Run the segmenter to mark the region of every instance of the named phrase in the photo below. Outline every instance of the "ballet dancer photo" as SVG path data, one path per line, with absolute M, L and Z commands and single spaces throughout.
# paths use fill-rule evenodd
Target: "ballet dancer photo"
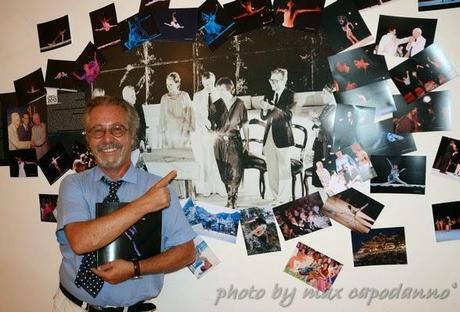
M 220 3 L 216 0 L 206 0 L 198 9 L 198 30 L 201 34 L 206 45 L 212 50 L 216 48 L 233 35 L 236 23 L 229 17 Z
M 273 5 L 275 16 L 275 23 L 286 28 L 304 30 L 313 30 L 318 29 L 322 12 L 324 7 L 325 1 L 323 0 L 304 1 L 296 0 L 275 0 Z
M 231 2 L 224 4 L 224 9 L 228 16 L 236 23 L 235 30 L 235 34 L 239 34 L 273 23 L 274 19 L 274 14 L 272 8 L 271 0 L 236 0 Z
M 394 193 L 417 194 L 425 194 L 426 166 L 426 156 L 376 156 L 372 155 L 371 160 L 378 175 L 372 179 L 370 186 L 371 193 Z
M 71 38 L 68 14 L 57 19 L 42 23 L 37 24 L 38 36 L 39 38 L 40 52 L 45 52 L 71 44 Z
M 120 42 L 120 38 L 118 30 L 118 24 L 116 12 L 114 3 L 111 4 L 97 10 L 90 12 L 90 17 L 92 29 L 94 44 L 98 49 L 103 49 L 117 44 Z
M 65 150 L 62 143 L 59 143 L 51 149 L 37 162 L 51 186 L 55 182 L 68 170 L 72 167 L 72 161 L 70 157 Z
M 156 40 L 186 41 L 190 41 L 195 39 L 197 31 L 198 9 L 196 8 L 185 8 L 179 9 L 160 9 L 155 12 L 155 20 L 161 35 Z

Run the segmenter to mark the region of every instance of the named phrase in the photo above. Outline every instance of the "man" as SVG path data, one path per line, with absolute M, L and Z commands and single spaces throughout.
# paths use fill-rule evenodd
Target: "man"
M 20 141 L 31 141 L 31 132 L 30 121 L 30 117 L 28 113 L 23 113 L 21 121 L 21 125 L 18 128 L 18 136 Z
M 396 28 L 392 27 L 389 27 L 387 33 L 388 34 L 383 35 L 381 38 L 377 47 L 377 54 L 384 55 L 398 56 L 398 46 L 401 44 L 408 43 L 409 41 L 412 37 L 401 38 L 397 38 L 396 33 Z
M 208 118 L 210 105 L 220 98 L 215 87 L 215 75 L 211 72 L 204 72 L 201 77 L 203 89 L 194 94 L 192 108 L 195 124 L 194 129 L 191 133 L 192 150 L 199 167 L 199 175 L 196 180 L 196 189 L 197 193 L 206 196 L 216 193 L 223 197 L 226 194 L 225 187 L 220 178 L 216 160 L 214 153 L 214 137 L 210 120 Z
M 157 296 L 162 288 L 164 273 L 177 270 L 194 261 L 195 253 L 193 239 L 195 235 L 185 218 L 176 196 L 170 193 L 168 185 L 177 173 L 172 172 L 162 179 L 133 166 L 130 159 L 139 125 L 139 118 L 135 109 L 125 101 L 110 97 L 96 97 L 89 102 L 83 117 L 84 128 L 87 142 L 96 159 L 98 165 L 91 169 L 67 176 L 60 185 L 56 234 L 63 258 L 60 269 L 60 287 L 54 299 L 53 311 L 104 311 L 104 307 L 113 306 L 120 308 L 111 311 L 125 311 L 122 307 L 136 306 L 127 311 L 151 311 L 152 307 L 137 303 Z M 143 260 L 126 261 L 118 259 L 95 268 L 90 261 L 92 252 L 108 244 L 121 235 L 148 214 L 161 210 L 161 253 Z M 95 207 L 96 203 L 115 198 L 128 204 L 113 212 L 95 219 Z M 118 183 L 116 191 L 108 187 L 110 183 Z M 97 277 L 103 280 L 102 288 L 98 287 L 102 282 Z
M 21 122 L 19 113 L 15 112 L 14 112 L 12 113 L 11 114 L 11 120 L 9 125 L 8 126 L 8 134 L 9 150 L 27 149 L 31 147 L 31 143 L 29 139 L 29 141 L 22 141 L 19 139 L 18 130 L 19 127 Z
M 421 130 L 421 124 L 418 117 L 418 111 L 416 107 L 413 107 L 408 113 L 400 118 L 395 120 L 395 131 L 397 134 L 402 133 L 408 133 L 417 132 Z
M 425 48 L 426 40 L 422 35 L 422 30 L 419 28 L 414 28 L 412 32 L 412 36 L 409 41 L 406 47 L 407 53 L 406 52 L 406 57 L 411 57 L 423 50 Z
M 266 158 L 267 168 L 269 183 L 274 199 L 275 204 L 289 201 L 291 180 L 290 147 L 294 145 L 294 140 L 291 125 L 292 113 L 291 109 L 295 106 L 294 92 L 286 87 L 288 71 L 282 68 L 277 68 L 271 72 L 269 81 L 273 92 L 266 96 L 262 104 L 262 109 L 260 115 L 263 120 L 267 120 L 263 141 L 264 151 Z
M 136 110 L 138 114 L 139 118 L 140 125 L 139 128 L 137 135 L 137 141 L 138 143 L 142 141 L 146 144 L 147 144 L 146 139 L 147 141 L 146 134 L 146 128 L 147 128 L 144 115 L 143 109 L 141 104 L 137 104 L 136 102 L 137 98 L 136 95 L 136 91 L 134 87 L 130 85 L 128 85 L 123 88 L 122 92 L 122 96 L 124 100 L 133 106 Z
M 46 154 L 49 150 L 49 147 L 47 135 L 47 128 L 45 123 L 41 122 L 41 119 L 39 113 L 33 113 L 33 123 L 31 139 L 31 144 L 35 149 L 37 157 L 37 160 L 40 160 L 42 156 Z

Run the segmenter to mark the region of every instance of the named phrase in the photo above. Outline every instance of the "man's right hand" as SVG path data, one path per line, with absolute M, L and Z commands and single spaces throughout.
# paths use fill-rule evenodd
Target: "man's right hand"
M 137 200 L 140 200 L 143 207 L 145 207 L 146 213 L 155 212 L 165 208 L 169 207 L 171 198 L 168 186 L 172 180 L 176 179 L 177 173 L 174 169 L 156 183 L 142 196 Z

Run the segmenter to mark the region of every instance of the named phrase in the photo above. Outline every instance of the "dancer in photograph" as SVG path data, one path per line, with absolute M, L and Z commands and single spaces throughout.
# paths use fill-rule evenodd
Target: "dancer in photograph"
M 350 186 L 355 182 L 359 180 L 360 178 L 357 164 L 355 160 L 347 154 L 343 154 L 342 150 L 338 150 L 335 154 L 337 158 L 336 158 L 335 162 L 336 172 L 340 174 L 341 173 L 343 172 L 347 185 Z
M 99 62 L 97 58 L 97 54 L 98 53 L 94 52 L 94 59 L 90 61 L 87 63 L 83 64 L 83 69 L 84 73 L 81 75 L 75 72 L 72 72 L 72 75 L 79 80 L 84 80 L 89 84 L 95 82 L 100 73 L 101 69 L 100 63 Z
M 165 25 L 176 29 L 182 29 L 185 27 L 183 26 L 182 25 L 181 26 L 176 17 L 176 12 L 172 12 L 172 15 L 170 23 L 164 23 Z
M 189 95 L 187 92 L 180 90 L 181 76 L 176 72 L 170 72 L 166 78 L 166 87 L 168 92 L 161 97 L 160 104 L 160 114 L 159 125 L 162 136 L 162 148 L 183 148 L 190 147 L 190 134 L 193 129 L 194 125 L 192 118 L 192 103 Z
M 53 47 L 58 45 L 63 42 L 64 42 L 64 34 L 65 34 L 67 30 L 65 29 L 61 29 L 63 30 L 59 30 L 56 37 L 51 42 L 47 43 L 48 48 L 49 47 Z
M 310 9 L 296 9 L 294 8 L 295 4 L 293 0 L 288 0 L 286 4 L 286 8 L 277 8 L 276 13 L 282 13 L 283 15 L 283 21 L 282 26 L 288 28 L 294 28 L 295 22 L 296 19 L 299 14 L 317 12 L 321 12 L 321 8 L 319 7 L 314 8 Z
M 243 101 L 234 96 L 234 84 L 232 80 L 226 77 L 221 77 L 216 84 L 216 89 L 221 97 L 210 105 L 208 117 L 212 125 L 215 125 L 216 138 L 214 145 L 214 151 L 221 178 L 227 190 L 227 202 L 226 207 L 235 209 L 237 206 L 238 188 L 240 184 L 243 172 L 243 151 L 248 150 L 249 138 L 247 111 Z M 240 133 L 242 130 L 245 141 L 244 146 Z
M 439 161 L 439 163 L 437 167 L 440 171 L 440 173 L 447 174 L 447 170 L 451 163 L 451 158 L 454 153 L 458 148 L 455 142 L 456 141 L 450 140 L 449 145 L 445 148 L 443 153 Z
M 119 25 L 115 24 L 113 25 L 109 22 L 112 18 L 113 17 L 105 18 L 107 17 L 103 17 L 98 19 L 101 24 L 101 28 L 93 29 L 98 32 L 100 31 L 104 31 L 107 32 L 111 30 L 111 28 L 117 27 Z
M 62 155 L 60 155 L 56 157 L 52 156 L 51 159 L 50 163 L 48 167 L 52 167 L 51 166 L 56 169 L 56 170 L 59 174 L 60 175 L 64 174 L 63 173 L 62 168 L 61 170 L 60 166 L 58 162 L 58 159 L 62 157 Z
M 292 129 L 292 109 L 295 105 L 294 92 L 286 87 L 288 76 L 288 71 L 283 68 L 275 68 L 271 73 L 269 81 L 272 91 L 264 97 L 260 114 L 261 119 L 267 122 L 265 129 L 263 140 L 263 150 L 265 154 L 269 184 L 273 198 L 273 203 L 276 204 L 287 202 L 290 198 L 291 172 L 290 147 L 294 145 L 294 139 Z
M 18 177 L 27 177 L 28 175 L 26 174 L 25 167 L 26 163 L 28 165 L 36 165 L 36 162 L 29 161 L 23 160 L 21 156 L 16 156 L 15 159 L 17 163 L 18 169 Z
M 413 107 L 409 112 L 400 118 L 395 120 L 394 122 L 395 128 L 395 132 L 398 133 L 406 133 L 419 132 L 421 129 L 422 124 L 419 120 L 417 107 Z
M 390 172 L 387 177 L 387 183 L 384 184 L 387 185 L 391 185 L 389 184 L 399 183 L 404 185 L 408 185 L 409 184 L 400 179 L 400 174 L 407 168 L 399 169 L 399 166 L 396 164 L 392 164 L 390 160 L 387 158 L 386 158 L 390 166 Z
M 380 40 L 377 47 L 377 54 L 384 55 L 397 56 L 401 56 L 403 55 L 399 55 L 398 49 L 399 45 L 404 44 L 409 42 L 409 40 L 413 37 L 398 38 L 396 35 L 396 28 L 394 27 L 389 27 L 387 33 L 388 34 L 383 35 Z
M 407 57 L 411 57 L 423 50 L 425 48 L 426 40 L 422 35 L 422 30 L 419 28 L 414 28 L 412 32 L 412 37 L 410 37 L 409 41 L 406 47 L 407 52 L 405 56 Z
M 18 112 L 13 112 L 10 116 L 10 123 L 7 128 L 8 130 L 8 140 L 9 150 L 27 149 L 31 147 L 31 141 L 22 141 L 19 139 L 18 130 L 19 126 L 20 128 L 21 121 L 20 116 Z
M 195 122 L 194 129 L 190 134 L 192 151 L 199 168 L 199 172 L 195 182 L 196 192 L 206 197 L 214 193 L 222 196 L 226 196 L 226 192 L 225 187 L 221 180 L 214 152 L 215 124 L 213 128 L 208 118 L 209 114 L 208 111 L 213 102 L 217 101 L 219 98 L 215 85 L 216 78 L 212 72 L 204 72 L 201 76 L 202 89 L 193 95 L 192 110 Z
M 38 160 L 49 151 L 49 147 L 47 133 L 47 129 L 46 124 L 42 122 L 39 113 L 33 113 L 33 124 L 31 138 L 31 147 L 35 148 L 37 159 Z
M 148 15 L 141 18 L 140 16 L 136 16 L 132 19 L 128 20 L 129 33 L 128 34 L 128 40 L 124 42 L 124 46 L 129 50 L 145 42 L 153 39 L 161 35 L 159 33 L 150 35 L 144 28 L 142 25 L 142 22 L 147 20 L 152 16 Z
M 60 80 L 66 78 L 68 78 L 68 74 L 65 72 L 58 72 L 58 74 L 53 78 L 56 80 Z
M 421 87 L 421 86 L 418 82 L 417 75 L 416 71 L 412 71 L 411 75 L 410 75 L 408 70 L 406 70 L 406 75 L 404 76 L 399 77 L 395 76 L 391 78 L 396 81 L 399 82 L 402 87 L 402 92 L 404 97 L 407 94 L 412 94 L 416 99 L 418 96 L 416 88 Z
M 218 8 L 219 8 L 217 4 L 214 12 L 209 12 L 207 13 L 201 12 L 202 20 L 204 21 L 204 25 L 198 29 L 204 32 L 204 39 L 208 44 L 215 40 L 224 30 L 224 25 L 220 24 L 216 22 Z
M 353 31 L 355 27 L 348 19 L 346 16 L 341 15 L 337 17 L 339 24 L 341 28 L 345 33 L 346 37 L 351 44 L 352 46 L 360 41 L 354 36 Z
M 239 2 L 241 6 L 245 11 L 245 12 L 233 18 L 235 20 L 242 18 L 251 16 L 255 15 L 266 8 L 263 6 L 258 8 L 254 8 L 254 7 L 252 4 L 252 0 L 240 0 Z

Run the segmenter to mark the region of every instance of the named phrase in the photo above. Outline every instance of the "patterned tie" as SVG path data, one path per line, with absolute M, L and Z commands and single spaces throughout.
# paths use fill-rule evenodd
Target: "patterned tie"
M 98 294 L 102 288 L 104 281 L 89 269 L 96 266 L 96 252 L 94 251 L 86 254 L 83 258 L 78 272 L 76 276 L 75 283 L 77 287 L 81 287 L 87 291 L 91 296 L 95 298 Z M 103 201 L 104 203 L 113 202 L 119 202 L 119 197 L 117 196 L 117 192 L 120 187 L 123 183 L 123 180 L 115 181 L 109 181 L 104 175 L 100 180 L 109 186 L 109 194 L 105 197 Z

